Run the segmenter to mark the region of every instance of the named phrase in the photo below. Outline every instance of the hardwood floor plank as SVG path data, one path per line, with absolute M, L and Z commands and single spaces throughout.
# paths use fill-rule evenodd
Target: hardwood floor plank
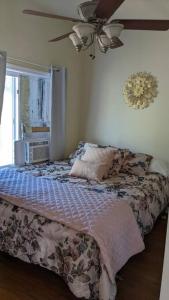
M 165 240 L 167 223 L 166 220 L 159 219 L 154 228 L 152 232 L 145 237 L 146 250 L 140 254 L 130 259 L 126 266 L 118 273 L 123 279 L 122 281 L 118 281 L 118 291 L 117 300 L 136 300 L 159 300 L 161 282 L 162 274 L 163 263 L 165 244 Z

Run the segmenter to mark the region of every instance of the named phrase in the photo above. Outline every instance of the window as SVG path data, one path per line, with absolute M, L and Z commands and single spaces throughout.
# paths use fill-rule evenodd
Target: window
M 25 136 L 28 134 L 30 135 L 32 131 L 32 127 L 39 127 L 50 126 L 49 110 L 50 106 L 50 77 L 49 73 L 45 72 L 40 72 L 23 68 L 19 68 L 12 66 L 8 66 L 7 69 L 6 81 L 4 95 L 4 99 L 2 113 L 2 119 L 0 129 L 0 166 L 14 163 L 14 141 L 22 138 L 23 132 L 23 127 Z
M 14 159 L 14 148 L 13 141 L 19 138 L 19 113 L 18 92 L 17 94 L 18 88 L 18 79 L 19 78 L 6 75 L 6 81 L 4 95 L 4 99 L 2 112 L 2 116 L 0 130 L 0 165 L 12 164 Z

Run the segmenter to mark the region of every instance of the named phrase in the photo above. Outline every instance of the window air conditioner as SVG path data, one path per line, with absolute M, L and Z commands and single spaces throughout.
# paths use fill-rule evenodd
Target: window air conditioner
M 45 161 L 49 159 L 49 141 L 46 139 L 37 140 L 33 139 L 35 140 L 24 141 L 25 147 L 25 162 L 29 164 L 39 162 Z

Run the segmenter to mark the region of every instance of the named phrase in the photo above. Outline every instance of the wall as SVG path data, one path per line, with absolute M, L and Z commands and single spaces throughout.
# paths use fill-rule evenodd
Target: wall
M 73 149 L 79 138 L 79 113 L 80 103 L 79 101 L 82 97 L 82 88 L 83 60 L 81 55 L 77 55 L 71 43 L 68 39 L 57 43 L 48 43 L 48 40 L 71 30 L 72 23 L 59 21 L 53 19 L 24 15 L 22 14 L 22 10 L 27 8 L 32 9 L 38 9 L 38 7 L 34 7 L 34 1 L 30 0 L 0 0 L 0 50 L 6 50 L 9 57 L 19 58 L 34 62 L 38 64 L 49 65 L 51 64 L 65 66 L 68 72 L 67 77 L 67 104 L 66 127 L 66 151 L 67 153 Z
M 91 62 L 89 58 L 86 58 L 86 88 L 85 101 L 81 111 L 81 115 L 83 119 L 81 130 L 81 138 L 86 140 L 98 142 L 104 144 L 111 144 L 123 147 L 130 147 L 132 150 L 150 153 L 156 156 L 169 161 L 169 67 L 169 32 L 158 32 L 126 31 L 120 36 L 124 43 L 124 47 L 112 50 L 107 55 L 97 53 L 95 62 Z M 130 108 L 124 103 L 122 95 L 122 88 L 125 81 L 132 72 L 147 71 L 157 76 L 159 83 L 159 94 L 154 103 L 149 108 L 142 111 L 137 111 Z
M 46 42 L 51 38 L 70 30 L 72 25 L 71 23 L 38 17 L 22 15 L 22 10 L 26 8 L 36 9 L 34 0 L 0 0 L 0 49 L 7 51 L 10 57 L 25 59 L 40 64 L 48 65 L 53 64 L 66 66 L 68 73 L 67 100 L 66 131 L 66 152 L 71 151 L 80 138 L 107 144 L 113 144 L 132 148 L 133 150 L 148 152 L 165 159 L 169 161 L 169 128 L 168 124 L 169 98 L 168 80 L 169 74 L 169 32 L 155 32 L 127 31 L 123 32 L 121 37 L 124 42 L 125 46 L 111 51 L 107 55 L 97 53 L 96 62 L 91 62 L 88 56 L 77 55 L 71 43 L 68 39 L 57 43 L 51 44 Z M 144 111 L 136 111 L 127 107 L 123 100 L 122 93 L 122 87 L 124 82 L 130 74 L 142 70 L 150 71 L 159 78 L 159 95 L 154 104 Z M 163 5 L 156 0 L 148 2 L 137 0 L 137 13 L 135 17 L 168 18 L 168 4 L 166 0 L 163 0 Z M 121 17 L 127 18 L 131 16 L 133 1 L 127 0 L 119 11 Z

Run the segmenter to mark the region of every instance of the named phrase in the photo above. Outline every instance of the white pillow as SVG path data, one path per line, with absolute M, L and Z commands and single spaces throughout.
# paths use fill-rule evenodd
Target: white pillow
M 113 159 L 115 154 L 114 148 L 113 150 L 111 147 L 102 148 L 92 147 L 88 147 L 86 151 L 84 155 L 83 155 L 81 159 L 85 161 L 96 162 L 111 163 Z
M 105 175 L 108 171 L 108 167 L 109 168 L 107 164 L 101 163 L 90 162 L 79 160 L 77 159 L 74 163 L 70 172 L 69 175 L 79 177 L 88 179 L 92 180 L 101 181 Z
M 81 160 L 93 163 L 101 163 L 107 165 L 107 173 L 104 174 L 104 178 L 108 177 L 108 172 L 111 167 L 112 167 L 112 163 L 115 153 L 114 149 L 110 148 L 111 147 L 102 148 L 90 147 L 89 149 L 88 147 L 85 153 L 82 157 Z
M 84 145 L 84 149 L 87 150 L 89 148 L 96 148 L 99 146 L 97 144 L 91 143 L 86 142 Z
M 150 164 L 149 171 L 152 172 L 156 172 L 161 174 L 166 177 L 169 177 L 169 163 L 155 158 L 153 158 Z

